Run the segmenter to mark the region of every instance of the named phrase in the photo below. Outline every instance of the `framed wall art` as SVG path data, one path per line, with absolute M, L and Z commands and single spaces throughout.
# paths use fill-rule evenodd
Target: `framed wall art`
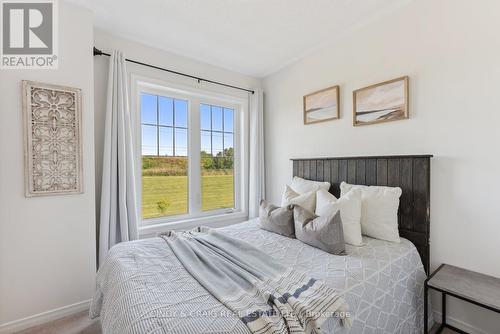
M 28 81 L 23 81 L 23 111 L 25 123 L 25 192 L 27 197 L 45 195 L 82 193 L 82 143 L 81 120 L 81 89 Z
M 398 78 L 379 83 L 353 91 L 353 125 L 357 126 L 374 124 L 404 119 L 409 118 L 409 101 L 408 76 Z
M 318 91 L 314 92 L 303 97 L 304 116 L 304 124 L 310 124 L 332 120 L 339 118 L 339 86 L 334 86 Z

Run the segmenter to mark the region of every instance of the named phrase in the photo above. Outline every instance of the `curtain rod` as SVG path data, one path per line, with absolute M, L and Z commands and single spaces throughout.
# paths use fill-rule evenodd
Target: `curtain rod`
M 184 73 L 164 68 L 149 64 L 130 59 L 126 58 L 125 61 L 129 62 L 152 68 L 163 71 L 190 78 L 194 79 L 198 81 L 198 83 L 205 82 L 223 86 L 239 90 L 248 92 L 254 95 L 254 91 L 249 89 L 244 88 L 215 81 L 198 77 Z M 108 53 L 103 52 L 95 47 L 93 47 L 93 56 L 112 56 Z

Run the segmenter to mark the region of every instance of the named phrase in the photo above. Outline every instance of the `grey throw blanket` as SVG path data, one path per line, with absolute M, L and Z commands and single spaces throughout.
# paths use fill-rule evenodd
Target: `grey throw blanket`
M 319 333 L 321 324 L 329 317 L 338 316 L 345 326 L 350 326 L 350 319 L 345 317 L 347 305 L 335 290 L 305 274 L 289 270 L 251 244 L 205 227 L 201 227 L 191 231 L 162 233 L 160 236 L 165 240 L 184 267 L 201 285 L 245 323 L 252 333 Z

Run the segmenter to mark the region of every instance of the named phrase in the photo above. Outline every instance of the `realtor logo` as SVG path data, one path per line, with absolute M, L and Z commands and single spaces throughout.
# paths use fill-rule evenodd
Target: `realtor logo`
M 58 61 L 57 52 L 57 21 L 56 0 L 33 0 L 29 2 L 17 0 L 0 0 L 2 24 L 1 25 L 1 57 L 0 68 L 5 69 L 53 69 L 57 68 Z

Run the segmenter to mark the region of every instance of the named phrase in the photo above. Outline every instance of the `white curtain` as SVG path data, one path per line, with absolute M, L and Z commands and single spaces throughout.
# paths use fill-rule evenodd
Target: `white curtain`
M 249 121 L 250 128 L 249 135 L 249 194 L 248 198 L 249 218 L 254 218 L 259 216 L 259 206 L 260 200 L 264 198 L 265 194 L 265 180 L 264 157 L 264 129 L 263 98 L 263 91 L 260 89 L 256 89 L 254 94 L 250 96 Z
M 137 239 L 137 220 L 135 176 L 131 119 L 128 97 L 129 99 L 125 58 L 123 53 L 115 50 L 110 59 L 109 68 L 104 147 L 100 221 L 99 232 L 99 264 L 102 264 L 110 248 L 119 242 Z

